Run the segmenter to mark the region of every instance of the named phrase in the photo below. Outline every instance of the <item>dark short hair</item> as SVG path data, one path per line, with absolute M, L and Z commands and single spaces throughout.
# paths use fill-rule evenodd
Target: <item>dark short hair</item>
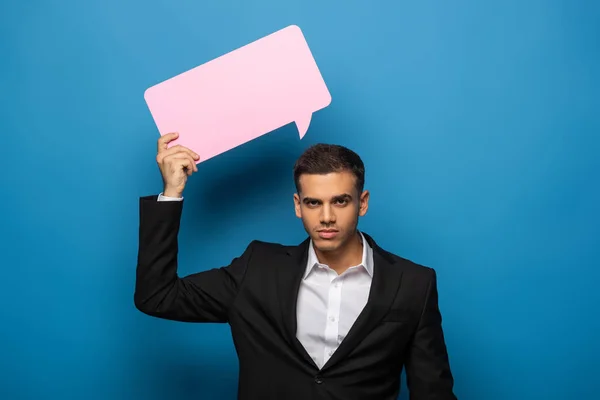
M 311 146 L 297 159 L 293 169 L 294 182 L 298 193 L 300 193 L 300 185 L 299 181 L 302 174 L 325 174 L 346 171 L 350 172 L 356 177 L 356 187 L 359 194 L 363 192 L 365 177 L 365 168 L 363 162 L 358 154 L 351 150 L 345 147 L 340 145 L 319 143 Z

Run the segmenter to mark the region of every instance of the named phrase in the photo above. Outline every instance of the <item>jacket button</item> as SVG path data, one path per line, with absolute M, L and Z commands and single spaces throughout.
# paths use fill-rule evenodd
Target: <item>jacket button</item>
M 322 378 L 320 377 L 322 376 L 316 376 L 315 379 L 315 383 L 320 384 L 324 383 L 323 382 Z

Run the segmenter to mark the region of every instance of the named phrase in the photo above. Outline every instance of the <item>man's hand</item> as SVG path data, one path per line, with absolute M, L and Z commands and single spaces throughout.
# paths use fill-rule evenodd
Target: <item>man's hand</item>
M 180 145 L 176 145 L 168 149 L 168 143 L 172 141 L 178 137 L 178 133 L 174 132 L 161 136 L 158 140 L 157 163 L 161 172 L 164 186 L 163 191 L 163 196 L 174 197 L 182 197 L 182 196 L 188 176 L 198 171 L 196 161 L 199 160 L 199 155 L 187 148 Z

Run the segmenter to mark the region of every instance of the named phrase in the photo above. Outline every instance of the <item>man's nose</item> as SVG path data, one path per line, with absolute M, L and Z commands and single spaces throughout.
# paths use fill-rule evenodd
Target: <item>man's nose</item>
M 322 208 L 321 218 L 321 222 L 324 224 L 329 224 L 335 222 L 335 215 L 330 205 L 324 205 Z

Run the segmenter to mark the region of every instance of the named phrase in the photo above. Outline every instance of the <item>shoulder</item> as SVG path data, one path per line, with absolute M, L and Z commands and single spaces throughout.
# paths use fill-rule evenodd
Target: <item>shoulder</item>
M 246 252 L 255 260 L 259 260 L 263 261 L 273 259 L 274 257 L 281 256 L 288 254 L 293 250 L 298 248 L 298 246 L 287 245 L 279 243 L 260 240 L 253 240 L 247 245 Z
M 248 244 L 248 249 L 254 252 L 262 252 L 271 253 L 284 252 L 293 246 L 290 246 L 278 243 L 259 240 L 253 240 Z
M 378 252 L 386 258 L 394 268 L 399 268 L 402 273 L 402 278 L 403 282 L 408 284 L 413 287 L 420 287 L 427 290 L 431 285 L 435 285 L 437 278 L 435 268 L 423 264 L 381 248 L 382 247 L 376 247 Z
M 410 304 L 415 313 L 420 312 L 428 304 L 432 304 L 437 303 L 437 292 L 438 294 L 437 275 L 435 269 L 412 260 L 387 251 L 383 250 L 386 254 L 387 259 L 392 262 L 389 265 L 400 270 L 401 274 L 399 282 L 399 292 L 405 304 Z
M 392 254 L 393 258 L 398 266 L 403 269 L 403 271 L 412 275 L 420 279 L 430 280 L 435 274 L 434 268 L 417 262 L 407 258 Z

